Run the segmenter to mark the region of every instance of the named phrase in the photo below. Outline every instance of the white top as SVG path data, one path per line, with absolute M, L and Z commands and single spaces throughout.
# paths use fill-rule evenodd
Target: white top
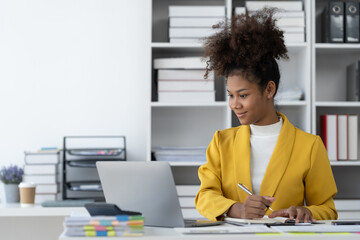
M 251 155 L 250 164 L 253 193 L 259 195 L 260 191 L 261 184 L 265 174 L 266 169 L 276 145 L 283 123 L 281 116 L 280 121 L 276 123 L 269 125 L 264 126 L 250 125 L 251 134 L 250 137 L 250 147 Z

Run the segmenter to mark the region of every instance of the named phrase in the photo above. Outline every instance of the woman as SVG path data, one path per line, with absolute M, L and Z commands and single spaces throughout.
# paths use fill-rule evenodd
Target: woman
M 274 99 L 279 85 L 280 75 L 276 60 L 288 58 L 282 32 L 275 25 L 275 21 L 272 16 L 274 11 L 270 9 L 265 9 L 249 16 L 249 14 L 234 16 L 230 28 L 224 24 L 222 30 L 216 34 L 206 39 L 205 46 L 205 57 L 209 57 L 209 62 L 205 76 L 210 71 L 214 70 L 216 74 L 227 78 L 227 89 L 229 96 L 229 105 L 239 119 L 241 126 L 216 132 L 207 150 L 207 163 L 201 166 L 198 171 L 201 182 L 200 189 L 196 197 L 196 207 L 201 214 L 211 220 L 218 220 L 226 216 L 238 218 L 262 218 L 265 214 L 271 217 L 287 217 L 298 221 L 311 222 L 322 219 L 337 219 L 337 214 L 333 199 L 337 191 L 326 150 L 319 136 L 312 135 L 294 127 L 285 116 L 274 109 Z M 254 195 L 249 195 L 238 187 L 238 183 L 246 185 Z

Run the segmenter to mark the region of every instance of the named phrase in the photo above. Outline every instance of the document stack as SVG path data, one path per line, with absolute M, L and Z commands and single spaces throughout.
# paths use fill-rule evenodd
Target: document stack
M 59 189 L 58 171 L 59 167 L 59 149 L 52 150 L 28 151 L 25 151 L 25 159 L 23 182 L 32 182 L 36 184 L 35 203 L 41 203 L 47 200 L 56 200 Z
M 320 117 L 321 137 L 327 150 L 329 159 L 330 161 L 345 160 L 359 160 L 358 145 L 358 115 L 344 114 L 325 114 Z
M 131 216 L 125 215 L 120 215 L 116 216 L 88 216 L 90 217 L 74 216 L 66 217 L 64 223 L 65 235 L 69 237 L 96 237 L 94 236 L 110 237 L 125 236 L 123 237 L 138 236 L 143 236 L 144 232 L 144 217 L 140 215 Z
M 176 188 L 179 201 L 183 216 L 186 219 L 199 219 L 204 218 L 197 210 L 195 206 L 195 198 L 199 190 L 200 185 L 177 185 Z
M 207 147 L 201 146 L 197 147 L 156 147 L 153 149 L 155 157 L 157 161 L 181 162 L 206 162 L 206 151 Z
M 210 72 L 207 79 L 204 79 L 205 70 L 206 66 L 206 62 L 199 57 L 185 57 L 183 58 L 164 58 L 154 59 L 154 67 L 157 71 L 157 84 L 158 102 L 207 102 L 207 103 L 215 101 L 215 89 L 214 85 L 215 77 L 213 72 Z
M 217 32 L 211 27 L 225 20 L 225 6 L 169 6 L 169 39 L 171 43 L 199 43 L 201 38 L 209 36 Z
M 324 9 L 323 16 L 323 30 L 324 42 L 337 43 L 357 43 L 360 41 L 359 18 L 360 20 L 359 11 L 359 3 L 354 1 L 345 2 L 343 1 L 329 1 L 328 6 Z
M 273 15 L 277 20 L 276 24 L 284 33 L 284 39 L 286 43 L 298 43 L 305 42 L 305 14 L 303 9 L 303 5 L 302 1 L 246 1 L 245 4 L 246 11 L 250 14 L 255 11 L 261 10 L 265 7 L 272 8 L 276 8 L 277 12 Z M 235 13 L 240 14 L 244 12 L 243 8 L 235 8 Z

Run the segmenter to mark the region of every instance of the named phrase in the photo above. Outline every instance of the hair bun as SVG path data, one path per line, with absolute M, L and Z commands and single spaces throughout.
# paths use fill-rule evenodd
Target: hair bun
M 205 39 L 204 45 L 205 49 L 205 57 L 209 57 L 210 64 L 208 64 L 205 76 L 210 71 L 214 70 L 217 75 L 225 76 L 229 67 L 238 66 L 255 71 L 261 71 L 267 64 L 275 59 L 288 59 L 287 50 L 284 41 L 283 32 L 276 25 L 276 21 L 273 17 L 276 10 L 275 8 L 266 8 L 249 14 L 234 15 L 230 24 L 222 22 L 213 28 L 221 28 L 221 31 Z

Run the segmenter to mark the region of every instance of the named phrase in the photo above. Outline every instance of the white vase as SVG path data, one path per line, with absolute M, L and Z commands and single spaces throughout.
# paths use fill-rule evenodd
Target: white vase
M 20 198 L 18 184 L 4 184 L 4 188 L 5 192 L 6 200 L 7 203 L 14 203 L 19 202 Z

